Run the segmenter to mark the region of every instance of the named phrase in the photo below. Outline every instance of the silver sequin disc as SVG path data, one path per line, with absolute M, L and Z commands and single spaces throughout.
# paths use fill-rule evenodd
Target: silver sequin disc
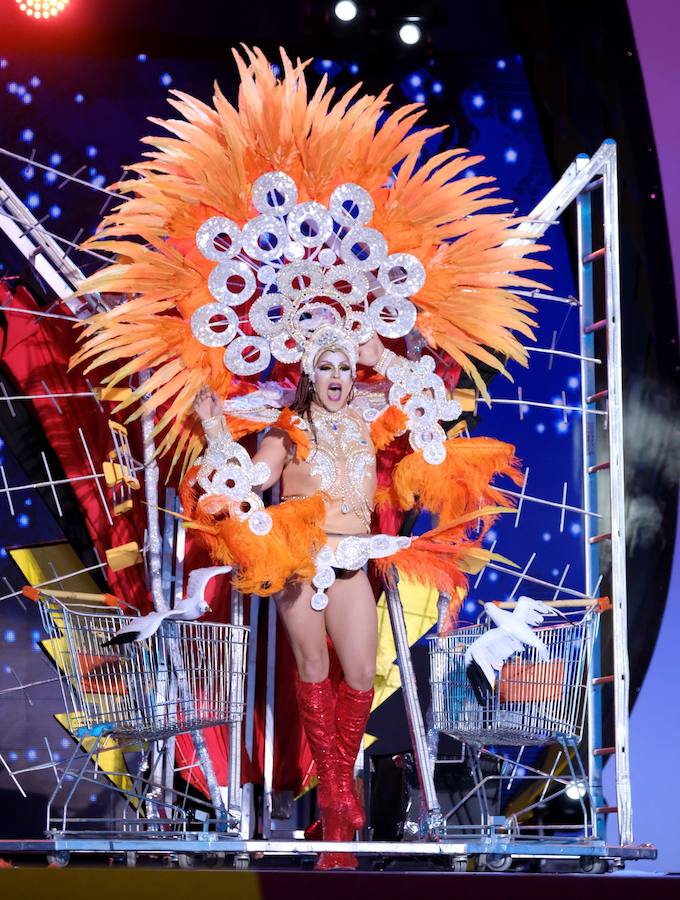
M 344 262 L 351 266 L 365 271 L 378 268 L 385 261 L 387 254 L 387 243 L 383 235 L 376 229 L 364 226 L 358 226 L 350 229 L 341 242 L 342 256 Z
M 233 221 L 224 217 L 211 217 L 198 228 L 196 235 L 196 243 L 199 250 L 206 259 L 219 262 L 232 257 L 239 253 L 241 249 L 241 230 Z M 229 245 L 223 240 L 217 240 L 225 236 L 229 239 Z
M 242 336 L 236 338 L 227 348 L 224 355 L 225 366 L 234 374 L 242 376 L 251 375 L 263 371 L 269 364 L 271 355 L 268 341 L 261 337 Z
M 204 346 L 213 347 L 219 347 L 228 345 L 236 334 L 238 327 L 238 318 L 235 312 L 229 307 L 214 303 L 209 303 L 200 307 L 192 314 L 190 322 L 193 334 Z
M 347 227 L 352 227 L 369 223 L 374 211 L 374 201 L 366 190 L 353 183 L 346 183 L 337 187 L 332 193 L 330 198 L 329 207 L 335 221 Z
M 215 299 L 230 306 L 238 306 L 252 297 L 255 292 L 256 284 L 254 275 L 250 267 L 240 260 L 231 259 L 220 263 L 210 274 L 208 280 L 208 289 Z
M 405 297 L 386 294 L 373 301 L 368 309 L 368 317 L 376 332 L 381 335 L 390 338 L 396 338 L 404 336 L 410 332 L 415 324 L 417 313 L 416 307 Z
M 331 234 L 333 230 L 333 223 L 332 216 L 324 206 L 314 200 L 297 205 L 290 213 L 287 220 L 288 230 L 292 240 L 308 248 L 315 248 L 321 246 Z
M 388 256 L 380 267 L 378 278 L 385 291 L 398 295 L 408 297 L 418 292 L 424 286 L 426 275 L 425 270 L 421 262 L 413 255 L 406 253 L 396 253 Z
M 317 592 L 312 597 L 310 602 L 312 607 L 315 611 L 323 611 L 327 607 L 328 603 L 328 597 L 325 593 Z
M 296 185 L 293 179 L 289 176 L 282 172 L 272 172 L 261 175 L 254 183 L 252 189 L 252 196 L 253 204 L 260 213 L 282 217 L 291 211 L 296 203 L 298 194 Z
M 247 254 L 253 259 L 268 263 L 275 261 L 283 255 L 288 242 L 287 230 L 283 221 L 270 215 L 261 215 L 246 223 L 242 231 L 243 246 Z

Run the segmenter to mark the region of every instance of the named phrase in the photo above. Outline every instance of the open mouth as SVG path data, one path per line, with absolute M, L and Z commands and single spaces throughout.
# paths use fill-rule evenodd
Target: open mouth
M 330 400 L 334 401 L 338 401 L 341 399 L 342 391 L 342 385 L 336 382 L 331 382 L 328 387 L 328 396 Z

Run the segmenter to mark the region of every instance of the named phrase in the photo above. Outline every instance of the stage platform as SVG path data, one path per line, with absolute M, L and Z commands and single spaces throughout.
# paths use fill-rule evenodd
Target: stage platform
M 653 896 L 655 900 L 676 900 L 680 895 L 680 876 L 630 872 L 595 876 L 579 874 L 463 873 L 429 871 L 337 872 L 294 871 L 279 868 L 262 870 L 255 868 L 242 872 L 225 869 L 170 870 L 148 866 L 128 870 L 116 862 L 104 868 L 100 860 L 89 866 L 86 859 L 65 869 L 47 868 L 45 858 L 25 857 L 17 868 L 0 870 L 0 893 L 4 899 L 39 897 L 54 900 L 118 900 L 122 897 L 134 897 L 140 900 L 167 900 L 172 897 L 219 898 L 223 900 L 300 900 L 313 897 L 322 900 L 372 900 L 379 896 L 391 900 L 416 900 L 420 897 L 443 898 L 456 895 L 481 900 L 501 897 L 505 900 L 520 900 L 545 894 L 552 900 L 585 900 L 613 891 L 618 900 L 637 900 L 641 896 Z

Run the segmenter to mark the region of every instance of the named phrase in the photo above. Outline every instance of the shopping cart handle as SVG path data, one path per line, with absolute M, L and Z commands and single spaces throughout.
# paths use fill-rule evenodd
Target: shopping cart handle
M 583 599 L 545 600 L 540 601 L 546 605 L 556 609 L 568 609 L 573 608 L 577 609 L 592 606 L 596 606 L 599 612 L 609 611 L 612 607 L 611 601 L 608 597 L 588 598 L 584 597 Z M 493 605 L 505 609 L 514 609 L 517 605 L 517 601 L 491 601 Z M 487 601 L 479 600 L 481 606 Z
M 39 601 L 41 596 L 47 596 L 62 600 L 67 600 L 88 603 L 102 603 L 108 606 L 112 606 L 121 607 L 121 601 L 113 595 L 108 593 L 90 593 L 74 591 L 62 591 L 36 587 L 29 585 L 24 585 L 20 591 L 26 598 L 35 602 Z

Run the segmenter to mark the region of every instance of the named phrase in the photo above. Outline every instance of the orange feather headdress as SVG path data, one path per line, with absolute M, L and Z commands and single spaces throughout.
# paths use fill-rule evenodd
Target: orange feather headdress
M 387 90 L 376 96 L 362 95 L 358 84 L 337 100 L 325 77 L 311 95 L 305 77 L 306 62 L 291 62 L 283 51 L 281 80 L 261 51 L 247 49 L 234 54 L 241 79 L 237 107 L 229 103 L 216 85 L 212 106 L 176 90 L 169 101 L 181 118 L 156 121 L 170 136 L 143 139 L 151 148 L 145 160 L 129 167 L 138 177 L 115 186 L 128 197 L 108 214 L 88 246 L 116 254 L 116 260 L 82 283 L 80 293 L 95 291 L 126 295 L 126 301 L 87 321 L 72 365 L 84 363 L 88 370 L 112 364 L 118 369 L 105 380 L 112 386 L 148 369 L 154 373 L 117 407 L 140 404 L 135 414 L 164 407 L 155 432 L 163 435 L 157 452 L 175 451 L 173 462 L 183 455 L 185 471 L 201 452 L 201 441 L 190 414 L 196 393 L 205 384 L 224 399 L 234 390 L 232 374 L 224 367 L 223 347 L 204 346 L 191 331 L 191 315 L 213 300 L 206 283 L 214 266 L 196 247 L 196 231 L 211 217 L 227 217 L 240 227 L 254 216 L 250 191 L 256 179 L 271 171 L 283 172 L 295 182 L 299 201 L 326 203 L 337 186 L 353 181 L 370 194 L 374 207 L 372 226 L 383 234 L 391 252 L 414 254 L 425 268 L 425 282 L 412 298 L 418 312 L 415 326 L 432 348 L 467 372 L 484 393 L 485 387 L 476 367 L 477 360 L 505 373 L 502 357 L 526 364 L 527 353 L 515 334 L 533 339 L 532 306 L 512 293 L 514 287 L 540 286 L 522 274 L 529 269 L 548 268 L 528 255 L 543 248 L 516 237 L 517 217 L 497 209 L 508 202 L 494 196 L 497 188 L 492 177 L 463 177 L 464 171 L 482 159 L 462 149 L 445 150 L 417 166 L 426 141 L 441 128 L 415 128 L 425 109 L 417 103 L 397 108 L 379 125 L 387 100 Z

